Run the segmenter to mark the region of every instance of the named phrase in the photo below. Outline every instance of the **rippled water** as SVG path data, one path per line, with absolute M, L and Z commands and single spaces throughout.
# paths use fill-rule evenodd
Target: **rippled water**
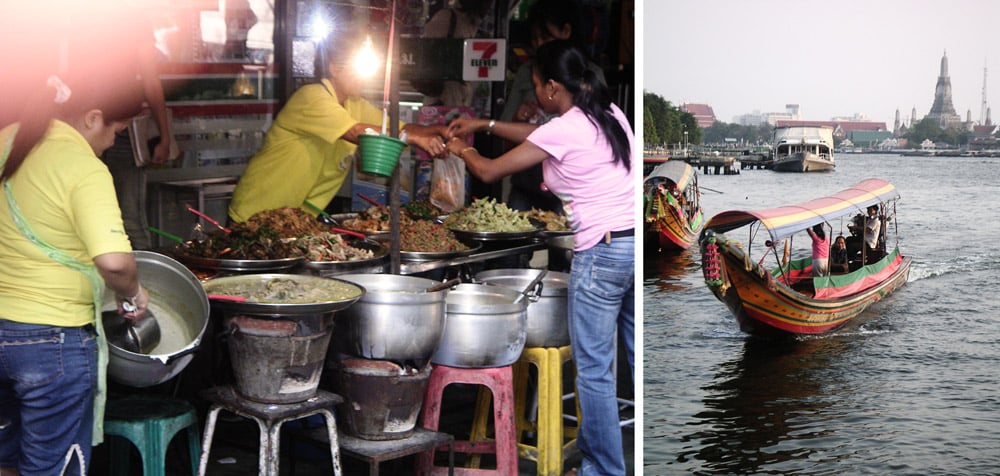
M 891 181 L 903 197 L 898 206 L 900 249 L 914 258 L 908 283 L 901 290 L 866 311 L 856 324 L 827 336 L 783 344 L 750 338 L 741 332 L 725 305 L 714 298 L 703 282 L 697 249 L 674 255 L 644 254 L 644 474 L 914 474 L 1000 474 L 1000 306 L 996 297 L 1000 275 L 1000 251 L 997 247 L 1000 183 L 996 180 L 1000 159 L 903 157 L 894 155 L 838 155 L 837 171 L 829 174 L 788 174 L 749 170 L 735 176 L 700 175 L 707 217 L 725 210 L 769 207 L 834 193 L 865 178 L 878 177 Z

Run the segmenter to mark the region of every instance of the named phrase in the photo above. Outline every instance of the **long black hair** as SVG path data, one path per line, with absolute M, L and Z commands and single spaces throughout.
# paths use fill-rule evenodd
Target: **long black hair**
M 575 47 L 569 41 L 555 40 L 544 44 L 537 49 L 534 69 L 543 81 L 553 80 L 563 85 L 572 96 L 574 105 L 582 110 L 591 122 L 601 130 L 611 145 L 615 163 L 622 162 L 627 170 L 631 169 L 631 150 L 626 131 L 612 113 L 610 96 L 606 87 L 588 67 L 586 58 L 582 51 Z

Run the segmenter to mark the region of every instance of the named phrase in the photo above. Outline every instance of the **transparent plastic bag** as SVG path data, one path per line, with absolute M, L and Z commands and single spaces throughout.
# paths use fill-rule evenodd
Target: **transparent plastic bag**
M 449 213 L 463 207 L 465 203 L 465 194 L 466 171 L 464 161 L 453 154 L 449 154 L 444 158 L 435 158 L 432 173 L 430 194 L 429 199 L 431 203 L 439 208 L 445 213 Z

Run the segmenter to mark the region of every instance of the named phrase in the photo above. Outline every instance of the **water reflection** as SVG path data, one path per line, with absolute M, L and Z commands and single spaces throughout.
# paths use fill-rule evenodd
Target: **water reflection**
M 810 456 L 819 451 L 829 457 L 828 440 L 822 443 L 809 441 L 833 436 L 824 423 L 839 416 L 831 407 L 849 387 L 841 372 L 830 367 L 836 359 L 842 359 L 848 343 L 840 338 L 817 339 L 792 342 L 779 342 L 748 337 L 741 355 L 718 366 L 713 383 L 701 388 L 706 392 L 703 411 L 694 415 L 696 431 L 682 438 L 686 447 L 693 450 L 679 454 L 679 461 L 695 459 L 705 462 L 701 467 L 717 474 L 745 474 L 760 471 L 774 471 L 784 462 L 797 461 L 808 466 Z M 784 444 L 794 440 L 795 444 Z
M 644 284 L 658 287 L 657 292 L 668 291 L 679 291 L 688 289 L 690 285 L 683 283 L 684 278 L 691 276 L 693 271 L 700 267 L 698 249 L 692 248 L 684 251 L 661 251 L 654 254 L 647 252 L 644 261 Z

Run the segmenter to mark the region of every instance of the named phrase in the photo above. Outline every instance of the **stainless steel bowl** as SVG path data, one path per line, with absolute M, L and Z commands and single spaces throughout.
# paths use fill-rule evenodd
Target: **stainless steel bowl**
M 454 367 L 475 368 L 500 367 L 513 364 L 520 356 L 526 343 L 528 299 L 519 299 L 522 293 L 499 286 L 480 284 L 461 284 L 448 293 L 446 301 L 446 323 L 441 342 L 432 358 L 432 363 Z
M 209 305 L 206 293 L 197 278 L 182 264 L 164 255 L 146 251 L 135 251 L 139 280 L 150 296 L 149 310 L 154 313 L 161 331 L 160 342 L 147 354 L 134 353 L 109 343 L 110 355 L 108 372 L 111 378 L 124 385 L 136 387 L 146 387 L 163 383 L 181 372 L 193 358 L 193 353 L 198 349 L 209 320 Z M 104 297 L 102 311 L 113 311 L 117 309 L 117 303 L 113 292 L 109 290 Z
M 339 274 L 338 279 L 354 283 L 364 288 L 366 292 L 359 301 L 337 315 L 334 347 L 340 352 L 370 359 L 400 361 L 429 359 L 437 348 L 445 327 L 445 301 L 448 290 L 425 292 L 425 289 L 440 283 L 425 278 L 387 274 Z
M 526 347 L 560 347 L 570 344 L 568 325 L 567 303 L 569 280 L 569 274 L 555 271 L 548 271 L 542 280 L 540 290 L 526 289 L 542 271 L 537 269 L 498 269 L 481 272 L 475 275 L 475 280 L 483 283 L 497 285 L 519 292 L 527 290 L 530 299 L 527 311 L 527 328 Z

